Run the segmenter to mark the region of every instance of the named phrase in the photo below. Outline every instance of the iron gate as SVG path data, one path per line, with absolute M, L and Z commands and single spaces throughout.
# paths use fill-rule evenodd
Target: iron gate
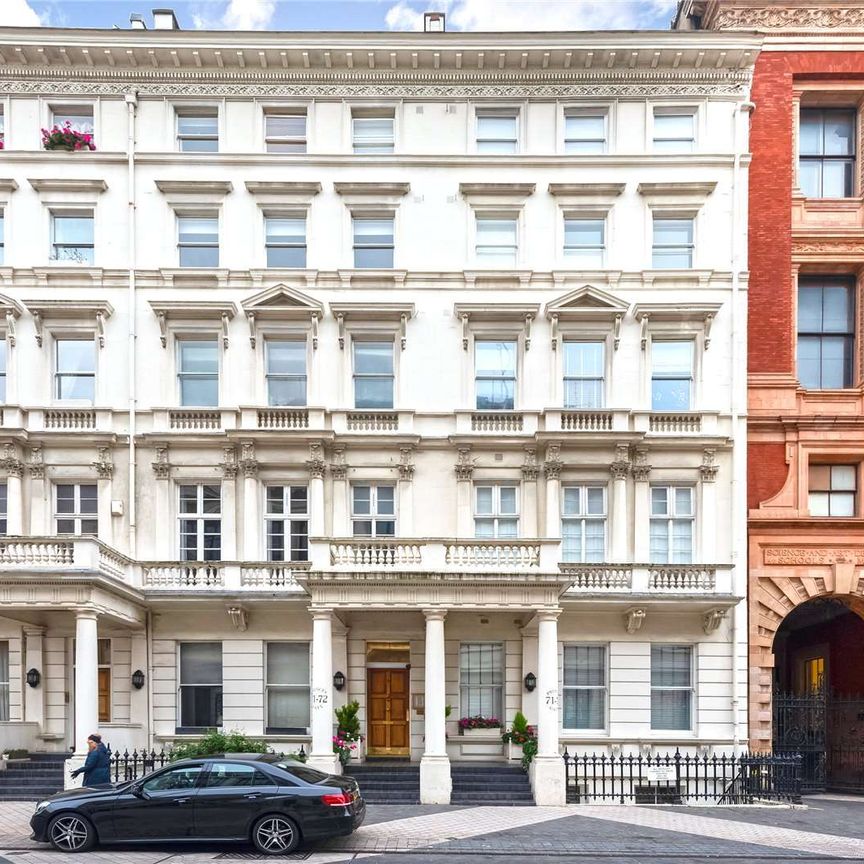
M 821 690 L 804 693 L 775 692 L 773 696 L 773 751 L 778 754 L 800 753 L 802 758 L 802 794 L 829 791 L 864 792 L 864 696 L 840 695 Z

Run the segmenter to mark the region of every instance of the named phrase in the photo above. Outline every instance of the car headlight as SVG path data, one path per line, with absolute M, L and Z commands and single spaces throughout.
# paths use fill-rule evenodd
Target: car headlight
M 50 802 L 51 801 L 45 800 L 38 803 L 36 807 L 35 813 L 40 813 L 49 806 Z

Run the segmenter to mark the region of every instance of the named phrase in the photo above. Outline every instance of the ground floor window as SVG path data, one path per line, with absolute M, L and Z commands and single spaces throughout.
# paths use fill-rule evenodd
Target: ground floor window
M 501 718 L 503 711 L 504 653 L 501 643 L 468 643 L 460 645 L 460 711 L 462 717 L 478 716 Z
M 111 697 L 111 640 L 106 638 L 100 638 L 97 643 L 98 647 L 98 718 L 100 723 L 111 723 L 112 702 Z
M 269 642 L 266 647 L 266 688 L 267 734 L 307 733 L 310 724 L 310 654 L 308 642 Z
M 205 729 L 222 727 L 222 642 L 186 642 L 179 645 L 179 731 Z
M 679 731 L 692 729 L 693 682 L 693 646 L 679 645 L 651 645 L 651 730 L 675 730 Z
M 607 676 L 607 648 L 601 645 L 565 645 L 563 652 L 563 725 L 565 729 L 603 730 L 606 726 Z
M 9 641 L 0 641 L 0 721 L 8 721 L 10 718 L 10 698 Z

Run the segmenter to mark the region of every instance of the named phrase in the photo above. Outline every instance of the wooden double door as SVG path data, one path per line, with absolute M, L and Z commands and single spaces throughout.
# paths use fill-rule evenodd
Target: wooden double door
M 367 752 L 371 755 L 409 756 L 410 752 L 409 710 L 409 669 L 376 669 L 368 669 L 368 699 L 369 709 L 367 727 Z

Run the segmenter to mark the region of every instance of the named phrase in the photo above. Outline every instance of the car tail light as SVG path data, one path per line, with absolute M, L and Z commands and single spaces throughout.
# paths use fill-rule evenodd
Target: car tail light
M 341 792 L 336 794 L 324 794 L 321 799 L 323 804 L 330 806 L 346 806 L 352 804 L 352 799 L 350 793 L 345 792 Z

